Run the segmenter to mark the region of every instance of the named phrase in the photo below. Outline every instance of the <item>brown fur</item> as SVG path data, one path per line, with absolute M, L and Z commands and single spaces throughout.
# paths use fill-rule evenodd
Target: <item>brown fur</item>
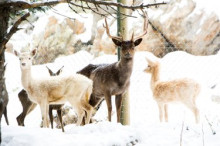
M 180 102 L 184 104 L 186 106 L 194 113 L 196 122 L 197 124 L 199 121 L 199 111 L 196 105 L 196 100 L 200 91 L 200 85 L 195 81 L 191 79 L 183 78 L 185 79 L 179 79 L 168 81 L 160 81 L 159 77 L 160 73 L 160 63 L 158 62 L 154 62 L 148 59 L 147 58 L 148 63 L 148 67 L 145 70 L 145 72 L 152 74 L 151 79 L 151 87 L 153 94 L 154 99 L 156 100 L 159 108 L 159 117 L 161 122 L 163 121 L 164 115 L 164 111 L 165 113 L 165 120 L 168 121 L 168 104 L 172 102 Z
M 108 64 L 100 66 L 93 71 L 91 73 L 90 77 L 93 81 L 93 91 L 91 95 L 89 103 L 94 107 L 98 106 L 101 101 L 103 100 L 103 95 L 105 99 L 107 104 L 108 110 L 108 120 L 111 121 L 112 105 L 111 100 L 111 96 L 114 95 L 116 96 L 115 102 L 117 114 L 117 122 L 120 122 L 121 110 L 122 99 L 122 95 L 126 92 L 130 84 L 130 77 L 132 72 L 133 64 L 133 59 L 135 51 L 134 48 L 139 45 L 142 41 L 142 37 L 147 33 L 147 23 L 146 16 L 144 13 L 145 19 L 144 28 L 144 32 L 140 35 L 139 36 L 134 38 L 134 36 L 132 33 L 132 39 L 127 41 L 123 40 L 123 37 L 111 36 L 107 22 L 106 18 L 105 21 L 105 26 L 107 35 L 110 37 L 115 45 L 121 48 L 120 51 L 121 57 L 119 61 L 111 64 Z
M 89 78 L 90 78 L 91 73 L 96 69 L 99 67 L 107 65 L 105 64 L 100 64 L 96 65 L 90 64 L 88 65 L 79 71 L 77 73 L 81 74 Z M 98 98 L 99 103 L 98 104 L 96 107 L 93 108 L 95 108 L 93 116 L 94 114 L 95 116 L 96 111 L 98 111 L 99 107 L 100 109 L 101 104 L 104 99 L 100 101 L 99 100 Z M 85 117 L 84 117 L 82 122 L 81 125 L 85 125 Z M 93 99 L 95 98 L 89 100 L 93 100 L 91 101 L 89 102 L 98 102 L 96 100 L 98 99 Z M 90 123 L 92 123 L 92 119 L 91 118 Z
M 103 99 L 104 96 L 108 107 L 108 118 L 110 122 L 111 120 L 111 111 L 112 113 L 111 97 L 112 95 L 116 95 L 116 99 L 117 121 L 120 122 L 120 111 L 122 99 L 122 95 L 128 88 L 130 84 L 130 78 L 132 71 L 133 64 L 134 48 L 135 46 L 139 45 L 142 40 L 142 39 L 127 41 L 123 41 L 121 42 L 117 40 L 113 39 L 113 42 L 117 45 L 121 46 L 122 47 L 121 52 L 121 57 L 120 61 L 117 62 L 112 64 L 105 64 L 101 65 L 91 72 L 90 78 L 93 80 L 93 91 L 91 95 L 89 103 L 94 107 L 97 107 Z M 84 68 L 84 69 L 89 67 L 88 66 Z

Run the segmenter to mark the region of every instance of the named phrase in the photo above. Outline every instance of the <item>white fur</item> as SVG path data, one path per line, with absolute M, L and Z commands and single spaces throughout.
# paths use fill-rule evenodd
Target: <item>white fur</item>
M 161 81 L 159 77 L 160 75 L 160 63 L 158 62 L 154 62 L 146 58 L 148 63 L 148 67 L 144 71 L 151 74 L 151 87 L 153 94 L 153 96 L 157 103 L 159 108 L 159 117 L 161 122 L 163 121 L 164 115 L 165 113 L 165 120 L 168 121 L 168 105 L 169 103 L 178 102 L 182 103 L 187 107 L 194 113 L 196 122 L 197 124 L 199 121 L 199 111 L 197 107 L 196 102 L 198 96 L 200 92 L 200 85 L 195 81 L 191 79 L 184 78 L 167 81 Z
M 20 61 L 20 65 L 22 74 L 21 76 L 22 84 L 24 88 L 27 92 L 30 99 L 31 100 L 36 103 L 40 105 L 43 121 L 43 127 L 49 126 L 47 113 L 48 113 L 49 104 L 63 104 L 68 101 L 75 109 L 77 113 L 78 117 L 77 125 L 81 124 L 83 116 L 85 115 L 85 110 L 87 113 L 86 124 L 89 123 L 93 109 L 93 108 L 88 102 L 92 91 L 93 81 L 82 75 L 75 74 L 68 76 L 57 76 L 49 77 L 41 79 L 33 78 L 31 73 L 32 59 L 36 53 L 36 49 L 31 52 L 19 53 L 15 51 L 15 55 L 19 57 Z

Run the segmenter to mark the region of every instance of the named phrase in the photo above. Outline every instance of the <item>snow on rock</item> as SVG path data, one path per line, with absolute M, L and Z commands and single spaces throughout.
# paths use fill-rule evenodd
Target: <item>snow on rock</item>
M 220 40 L 219 34 L 220 30 L 219 15 L 219 9 L 215 6 L 220 4 L 219 2 L 212 0 L 208 3 L 204 0 L 178 0 L 180 1 L 173 0 L 169 0 L 169 3 L 156 9 L 153 7 L 148 10 L 149 18 L 153 25 L 155 27 L 164 34 L 165 37 L 179 50 L 183 50 L 195 55 L 208 55 L 215 54 L 219 49 L 219 38 Z M 147 38 L 146 44 L 154 44 L 151 46 L 145 46 L 146 50 L 154 52 L 155 55 L 159 56 L 163 56 L 167 53 L 174 48 L 164 43 L 164 39 L 158 43 L 153 43 L 162 38 L 152 37 L 150 40 L 150 35 L 148 40 Z M 151 35 L 157 34 L 158 32 L 151 31 L 147 32 Z

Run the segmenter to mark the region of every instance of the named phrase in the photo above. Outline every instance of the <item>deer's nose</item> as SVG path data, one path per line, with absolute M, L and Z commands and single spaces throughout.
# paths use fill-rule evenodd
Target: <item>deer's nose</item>
M 25 63 L 20 64 L 23 66 L 24 66 L 27 64 Z
M 126 58 L 129 58 L 130 57 L 130 53 L 128 52 L 126 52 L 125 55 Z

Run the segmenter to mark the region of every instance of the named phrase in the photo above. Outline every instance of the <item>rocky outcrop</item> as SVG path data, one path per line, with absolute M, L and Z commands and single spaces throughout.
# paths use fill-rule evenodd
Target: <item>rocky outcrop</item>
M 153 9 L 148 12 L 152 14 L 150 19 L 153 25 L 174 45 L 174 49 L 181 50 L 188 52 L 195 55 L 206 55 L 215 54 L 220 48 L 220 40 L 219 42 L 220 37 L 219 32 L 220 34 L 220 24 L 219 17 L 214 13 L 205 11 L 198 7 L 197 7 L 196 3 L 191 0 L 182 0 L 174 1 L 176 0 L 171 0 L 169 4 L 158 9 Z M 161 51 L 167 53 L 169 48 L 165 47 L 165 51 Z M 159 46 L 155 46 L 155 48 L 160 48 Z M 154 13 L 159 15 L 155 16 L 154 17 Z M 165 55 L 164 53 L 160 55 Z
M 182 50 L 190 53 L 196 55 L 208 55 L 217 53 L 220 48 L 220 23 L 218 15 L 207 10 L 200 9 L 202 7 L 197 7 L 196 3 L 191 0 L 172 0 L 166 5 L 155 8 L 154 7 L 148 10 L 149 20 L 148 34 L 143 37 L 143 42 L 135 50 L 142 51 L 148 51 L 153 52 L 156 56 L 161 57 L 170 52 L 178 50 Z M 95 39 L 93 48 L 106 53 L 115 53 L 116 51 L 113 43 L 107 43 L 110 39 L 104 36 L 100 39 L 103 33 L 102 31 L 98 31 L 98 34 Z M 131 28 L 130 32 L 133 31 L 137 33 L 142 31 L 142 22 L 139 20 L 143 19 L 141 18 L 135 20 L 129 21 L 129 28 Z M 110 33 L 116 34 L 116 29 L 112 29 Z M 100 27 L 97 28 L 100 29 Z
M 59 21 L 55 16 L 51 16 L 48 18 L 48 22 L 46 26 L 44 31 L 39 34 L 33 36 L 33 42 L 34 40 L 33 46 L 34 48 L 38 48 L 38 52 L 39 52 L 36 58 L 35 59 L 35 63 L 38 64 L 50 62 L 53 62 L 56 57 L 63 55 L 67 55 L 71 54 L 75 52 L 74 45 L 77 41 L 77 39 L 76 35 L 83 33 L 85 30 L 84 24 L 77 20 L 73 20 L 68 18 L 66 18 L 61 21 Z

